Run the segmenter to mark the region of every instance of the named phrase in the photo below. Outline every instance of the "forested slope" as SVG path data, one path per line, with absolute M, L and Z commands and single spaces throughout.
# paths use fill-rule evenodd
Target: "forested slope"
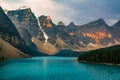
M 118 44 L 117 46 L 107 47 L 109 48 L 104 48 L 100 49 L 87 52 L 86 53 L 79 56 L 78 60 L 81 61 L 87 62 L 100 63 L 109 63 L 116 64 L 120 64 L 120 47 Z

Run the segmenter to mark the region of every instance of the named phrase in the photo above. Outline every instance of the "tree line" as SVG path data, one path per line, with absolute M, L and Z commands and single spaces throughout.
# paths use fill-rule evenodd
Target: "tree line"
M 116 64 L 120 64 L 120 45 L 116 45 L 118 46 L 107 47 L 109 48 L 104 48 L 100 49 L 87 52 L 86 53 L 79 56 L 78 60 L 80 61 L 84 61 L 96 63 L 109 63 Z

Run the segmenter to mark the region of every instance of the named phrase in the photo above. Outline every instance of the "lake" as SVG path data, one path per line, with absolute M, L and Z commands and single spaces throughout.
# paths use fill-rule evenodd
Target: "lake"
M 19 59 L 7 61 L 5 62 L 0 64 L 0 80 L 120 80 L 120 67 L 118 66 L 100 65 L 94 64 L 82 63 L 78 62 L 76 57 L 32 57 L 34 58 Z

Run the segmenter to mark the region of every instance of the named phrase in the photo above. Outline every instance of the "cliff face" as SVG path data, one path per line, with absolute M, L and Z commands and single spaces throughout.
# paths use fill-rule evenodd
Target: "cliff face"
M 83 33 L 84 37 L 88 37 L 94 39 L 96 44 L 101 44 L 100 40 L 101 41 L 103 39 L 107 38 L 111 38 L 112 39 L 113 38 L 111 34 L 110 33 L 102 32 L 96 32 L 94 33 Z
M 76 25 L 72 22 L 67 26 L 61 21 L 56 25 L 54 25 L 50 17 L 48 16 L 41 16 L 40 15 L 39 20 L 43 29 L 48 36 L 49 37 L 48 41 L 52 43 L 55 43 L 58 38 L 60 38 L 67 44 L 68 44 L 77 49 L 84 48 L 88 48 L 86 47 L 90 44 L 93 44 L 94 46 L 97 45 L 106 46 L 114 44 L 115 42 L 114 40 L 116 39 L 112 33 L 111 34 L 110 28 L 103 19 L 99 19 L 97 20 L 84 25 L 79 25 L 81 26 Z M 47 24 L 50 24 L 50 26 L 47 26 Z
M 0 38 L 1 38 L 6 41 L 8 42 L 15 47 L 19 48 L 20 50 L 24 50 L 23 49 L 25 46 L 25 42 L 24 41 L 20 36 L 16 28 L 9 18 L 7 17 L 1 7 L 0 8 Z
M 55 25 L 52 21 L 51 17 L 49 16 L 45 16 L 43 15 L 39 17 L 40 25 L 44 28 L 51 28 L 55 26 Z
M 27 45 L 31 45 L 33 44 L 31 40 L 33 38 L 39 39 L 40 41 L 44 42 L 49 41 L 47 42 L 53 44 L 51 45 L 56 45 L 57 48 L 65 49 L 68 48 L 74 50 L 85 50 L 90 49 L 94 47 L 95 48 L 101 48 L 101 47 L 114 45 L 116 42 L 120 40 L 120 38 L 118 37 L 120 33 L 119 32 L 119 27 L 118 27 L 120 23 L 119 22 L 115 24 L 115 25 L 111 27 L 107 25 L 105 21 L 103 19 L 99 19 L 95 21 L 93 21 L 87 24 L 83 25 L 76 25 L 72 22 L 68 25 L 67 26 L 61 21 L 57 23 L 59 24 L 54 24 L 50 16 L 45 16 L 43 15 L 39 17 L 38 18 L 37 20 L 35 16 L 33 13 L 30 8 L 23 8 L 25 9 L 20 9 L 16 10 L 8 11 L 7 12 L 8 17 L 10 18 L 17 28 L 21 37 L 23 38 Z M 60 44 L 63 43 L 65 44 Z M 46 39 L 48 40 L 45 40 Z
M 21 37 L 19 34 L 18 30 L 16 28 L 10 19 L 7 17 L 1 7 L 0 9 L 0 38 L 4 40 L 9 43 L 16 48 L 27 54 L 30 54 L 34 56 L 39 55 L 39 52 L 27 46 L 25 42 Z M 25 34 L 22 34 L 26 36 L 24 39 L 28 38 L 27 39 L 29 38 L 29 34 L 26 35 L 26 31 L 25 30 Z M 23 30 L 21 34 L 24 33 L 24 32 Z M 31 40 L 30 38 L 29 41 Z
M 114 38 L 111 32 L 110 33 L 110 28 L 105 22 L 103 19 L 99 19 L 97 20 L 84 25 L 80 26 L 78 30 L 77 29 L 78 36 L 79 38 L 83 38 L 82 42 L 85 44 L 91 43 L 95 44 L 102 45 L 106 46 L 110 44 L 114 44 L 115 42 L 114 43 Z M 79 33 L 80 34 L 84 35 L 81 37 L 79 37 Z
M 43 30 L 47 35 L 48 37 L 48 41 L 51 43 L 55 43 L 56 38 L 56 34 L 55 29 L 54 29 L 56 25 L 54 24 L 50 16 L 46 16 L 42 15 L 43 16 L 38 17 L 40 24 L 40 25 Z
M 39 20 L 41 24 L 41 26 L 44 31 L 48 36 L 49 37 L 48 41 L 53 44 L 56 43 L 57 39 L 60 38 L 64 41 L 66 42 L 64 43 L 71 44 L 75 44 L 72 42 L 76 42 L 74 36 L 75 38 L 74 32 L 71 32 L 69 29 L 69 27 L 65 26 L 63 22 L 61 21 L 57 23 L 59 24 L 55 25 L 50 17 L 51 16 L 43 16 L 43 15 L 39 17 Z
M 25 8 L 27 9 L 21 9 L 10 11 L 7 12 L 8 17 L 10 18 L 15 25 L 19 32 L 21 36 L 26 42 L 26 43 L 30 42 L 28 43 L 32 42 L 28 39 L 33 37 L 37 38 L 40 37 L 38 38 L 43 38 L 42 35 L 43 35 L 41 31 L 40 30 L 39 25 L 38 27 L 38 22 L 35 16 L 32 12 L 30 8 Z

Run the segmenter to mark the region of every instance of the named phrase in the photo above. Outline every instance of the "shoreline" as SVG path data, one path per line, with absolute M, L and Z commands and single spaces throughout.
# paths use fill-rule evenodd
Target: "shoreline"
M 78 62 L 86 63 L 97 64 L 105 65 L 116 66 L 120 66 L 120 64 L 116 64 L 108 63 L 102 63 L 92 62 L 84 60 L 78 60 Z

